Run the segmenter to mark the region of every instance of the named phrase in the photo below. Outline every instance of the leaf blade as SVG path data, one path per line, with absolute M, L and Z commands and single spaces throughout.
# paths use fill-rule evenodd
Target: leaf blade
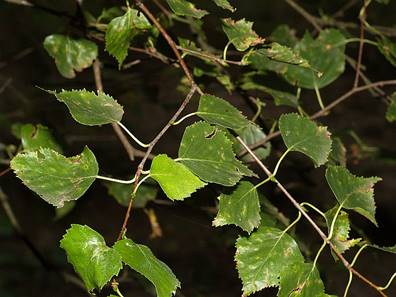
M 75 270 L 83 280 L 89 292 L 96 288 L 101 289 L 114 276 L 118 274 L 122 267 L 121 256 L 114 250 L 106 246 L 104 239 L 99 233 L 87 226 L 73 224 L 70 229 L 68 229 L 60 242 L 60 246 L 66 251 L 68 260 L 73 266 Z
M 155 257 L 151 250 L 146 246 L 134 243 L 131 239 L 123 239 L 116 242 L 114 248 L 121 256 L 123 261 L 134 270 L 146 277 L 155 287 L 158 297 L 170 297 L 176 292 L 177 288 L 180 288 L 180 283 L 169 267 L 164 263 Z
M 95 180 L 99 170 L 94 154 L 86 146 L 81 154 L 73 157 L 67 158 L 52 150 L 47 148 L 42 148 L 36 151 L 30 151 L 19 154 L 11 160 L 11 167 L 14 171 L 19 179 L 21 179 L 26 186 L 36 193 L 47 202 L 58 207 L 62 207 L 65 201 L 69 201 L 76 200 L 83 195 Z

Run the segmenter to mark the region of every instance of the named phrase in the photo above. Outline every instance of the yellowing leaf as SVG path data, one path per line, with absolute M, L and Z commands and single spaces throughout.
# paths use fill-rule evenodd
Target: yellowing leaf
M 264 39 L 259 37 L 256 32 L 252 29 L 253 23 L 242 19 L 238 21 L 235 21 L 229 18 L 227 19 L 223 19 L 223 29 L 227 36 L 229 40 L 235 47 L 239 51 L 246 51 L 249 47 L 263 43 Z
M 374 184 L 382 179 L 378 177 L 368 177 L 370 178 L 359 177 L 352 174 L 345 167 L 339 166 L 329 166 L 326 171 L 326 179 L 338 202 L 343 208 L 353 210 L 364 216 L 376 225 L 375 212 L 374 190 L 373 189 Z
M 63 90 L 61 92 L 47 91 L 54 95 L 55 95 L 58 100 L 66 104 L 72 116 L 78 123 L 89 126 L 100 125 L 119 122 L 122 118 L 124 113 L 123 108 L 119 103 L 110 96 L 100 91 L 96 94 L 83 89 L 81 90 L 73 90 L 69 91 Z
M 231 195 L 221 194 L 219 198 L 219 210 L 217 215 L 212 224 L 217 227 L 232 224 L 240 227 L 249 233 L 253 231 L 253 229 L 259 226 L 260 222 L 260 204 L 256 188 L 251 183 L 246 181 L 241 181 L 234 192 Z
M 192 17 L 197 18 L 199 19 L 208 14 L 208 12 L 204 10 L 198 9 L 196 8 L 194 4 L 188 1 L 184 0 L 167 0 L 168 4 L 174 13 L 178 15 L 184 16 L 188 16 Z
M 115 243 L 114 249 L 121 255 L 123 262 L 142 275 L 150 281 L 155 286 L 157 297 L 169 297 L 173 296 L 178 288 L 180 288 L 180 283 L 169 267 L 164 263 L 155 257 L 151 250 L 146 246 L 134 243 L 131 239 L 123 239 Z
M 150 176 L 159 183 L 162 189 L 170 200 L 183 200 L 188 197 L 194 192 L 198 189 L 204 187 L 206 184 L 203 182 L 196 176 L 185 166 L 173 160 L 167 156 L 162 154 L 155 157 L 152 162 L 150 172 Z
M 101 289 L 113 276 L 117 276 L 122 267 L 121 257 L 118 252 L 106 246 L 104 239 L 99 233 L 87 226 L 73 224 L 67 231 L 60 242 L 60 245 L 66 252 L 68 260 L 73 266 L 75 270 L 80 276 L 89 292 L 96 288 Z
M 350 224 L 348 214 L 342 210 L 338 215 L 335 221 L 333 229 L 333 235 L 331 240 L 334 245 L 341 254 L 361 241 L 358 239 L 349 239 Z M 333 208 L 325 213 L 328 230 L 330 230 L 335 215 L 338 208 L 338 204 L 337 206 Z
M 62 76 L 69 78 L 73 78 L 76 76 L 75 71 L 79 72 L 86 68 L 90 67 L 95 59 L 97 58 L 98 52 L 97 45 L 89 40 L 83 39 L 73 39 L 64 35 L 54 34 L 46 37 L 44 41 L 44 47 L 50 56 L 54 58 L 57 67 Z
M 326 163 L 330 152 L 332 143 L 329 132 L 328 132 L 326 127 L 317 126 L 314 122 L 307 118 L 294 113 L 289 114 L 283 114 L 279 120 L 279 128 L 283 139 L 287 147 L 292 151 L 298 151 L 310 157 L 314 162 L 316 167 Z
M 31 151 L 20 153 L 12 159 L 11 166 L 18 178 L 20 178 L 26 186 L 36 193 L 47 202 L 58 207 L 62 207 L 65 201 L 69 201 L 76 200 L 84 194 L 94 181 L 98 173 L 98 166 L 95 156 L 86 146 L 81 154 L 70 158 L 67 158 L 53 150 L 46 148 L 41 148 L 35 151 Z
M 236 9 L 230 4 L 228 0 L 215 0 L 213 1 L 217 4 L 216 5 L 224 9 L 226 9 L 232 12 L 234 12 Z

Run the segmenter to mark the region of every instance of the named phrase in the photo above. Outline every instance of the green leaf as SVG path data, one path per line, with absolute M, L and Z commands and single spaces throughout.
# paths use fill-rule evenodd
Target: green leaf
M 73 90 L 69 91 L 63 90 L 61 92 L 49 91 L 48 92 L 56 96 L 59 101 L 66 104 L 72 116 L 78 123 L 89 126 L 100 125 L 119 122 L 122 118 L 124 113 L 123 108 L 119 103 L 110 96 L 100 91 L 96 94 L 92 92 L 83 89 L 81 90 Z
M 391 64 L 396 67 L 396 43 L 394 43 L 389 39 L 383 36 L 382 38 L 378 40 L 377 45 L 378 49 Z
M 123 262 L 145 277 L 155 286 L 156 292 L 158 297 L 169 297 L 173 295 L 180 286 L 180 283 L 169 267 L 164 263 L 155 257 L 150 249 L 146 246 L 134 243 L 131 239 L 123 239 L 115 243 L 114 249 L 121 255 Z
M 198 122 L 186 128 L 179 148 L 179 160 L 205 182 L 217 183 L 226 186 L 233 186 L 244 176 L 250 176 L 254 175 L 251 171 L 235 158 L 232 141 L 227 138 L 226 133 L 217 127 L 212 126 L 205 122 Z
M 253 293 L 261 290 L 265 288 L 279 285 L 279 279 L 281 272 L 293 262 L 303 262 L 304 260 L 294 239 L 284 232 L 278 229 L 263 226 L 246 238 L 238 238 L 236 245 L 237 250 L 235 256 L 238 272 L 243 284 L 243 296 L 247 296 Z
M 62 154 L 62 149 L 53 136 L 48 128 L 48 127 L 39 124 L 35 126 L 31 124 L 22 124 L 24 125 L 13 126 L 13 130 L 17 129 L 19 133 L 14 133 L 17 137 L 21 139 L 22 146 L 25 151 L 31 151 L 36 150 L 40 148 L 49 148 Z
M 333 29 L 326 29 L 321 31 L 317 39 L 313 40 L 309 33 L 306 33 L 303 39 L 295 46 L 294 50 L 298 55 L 307 60 L 311 67 L 322 74 L 321 76 L 314 72 L 313 70 L 293 65 L 287 65 L 287 69 L 286 72 L 282 73 L 284 77 L 289 83 L 303 88 L 314 89 L 315 85 L 319 88 L 325 87 L 335 80 L 344 72 L 345 66 L 345 38 L 340 31 Z
M 132 196 L 134 185 L 123 184 L 111 182 L 106 182 L 105 185 L 108 190 L 108 194 L 115 198 L 117 202 L 123 206 L 127 207 Z M 158 189 L 156 185 L 154 185 L 147 181 L 143 183 L 139 186 L 138 190 L 134 198 L 133 205 L 134 208 L 144 208 L 149 201 L 155 200 L 158 192 Z
M 65 202 L 63 206 L 55 209 L 55 216 L 54 221 L 59 220 L 61 219 L 71 212 L 74 208 L 76 204 L 76 202 L 74 201 L 67 201 L 69 202 Z
M 270 48 L 264 50 L 268 58 L 275 61 L 290 64 L 295 65 L 306 68 L 311 68 L 311 67 L 308 61 L 300 56 L 296 53 L 290 48 L 286 46 L 280 45 L 280 44 L 275 42 L 273 43 L 272 43 Z
M 266 134 L 262 130 L 261 128 L 253 123 L 250 123 L 248 126 L 238 132 L 241 139 L 248 145 L 252 145 L 265 138 Z M 261 160 L 266 158 L 270 155 L 271 149 L 271 145 L 268 141 L 265 145 L 254 150 L 255 155 Z M 254 160 L 250 154 L 247 154 L 242 157 L 243 162 L 250 162 Z M 243 147 L 238 141 L 235 145 L 235 151 L 237 152 L 242 151 Z
M 215 4 L 220 7 L 224 9 L 226 9 L 232 12 L 234 12 L 236 9 L 230 4 L 228 0 L 214 0 Z
M 329 157 L 329 161 L 327 162 L 331 165 L 340 165 L 345 167 L 346 165 L 346 149 L 344 145 L 339 137 L 332 137 L 332 148 Z
M 97 19 L 97 22 L 103 22 L 101 21 L 108 22 L 109 22 L 115 18 L 123 15 L 124 13 L 124 12 L 121 7 L 115 6 L 113 7 L 107 8 L 103 8 L 101 13 Z
M 85 39 L 73 39 L 64 35 L 54 34 L 46 37 L 43 44 L 45 49 L 51 57 L 55 59 L 56 66 L 61 75 L 67 78 L 73 78 L 76 76 L 75 71 L 79 72 L 86 68 L 90 67 L 95 59 L 97 58 L 98 52 L 97 44 Z
M 183 200 L 188 197 L 198 189 L 203 187 L 207 184 L 203 182 L 196 176 L 185 166 L 175 161 L 164 154 L 156 156 L 153 160 L 151 166 L 150 172 L 150 176 L 159 183 L 162 189 L 170 200 Z
M 117 276 L 122 267 L 121 257 L 118 252 L 107 246 L 104 239 L 99 233 L 87 226 L 73 224 L 67 231 L 60 242 L 60 246 L 66 251 L 68 262 L 72 264 L 75 270 L 80 276 L 89 292 L 96 288 L 101 289 L 113 276 Z
M 280 297 L 321 297 L 330 296 L 324 293 L 324 285 L 321 279 L 318 271 L 316 267 L 313 267 L 313 264 L 309 263 L 302 263 L 299 262 L 295 263 L 289 263 L 282 272 L 280 278 L 280 289 L 277 296 Z
M 382 251 L 391 253 L 396 254 L 396 245 L 387 247 L 382 247 L 377 245 L 369 244 L 370 247 L 378 249 Z
M 223 30 L 227 36 L 229 40 L 235 47 L 239 51 L 246 51 L 249 47 L 257 45 L 263 43 L 264 39 L 259 37 L 256 32 L 252 29 L 253 25 L 253 22 L 246 21 L 244 18 L 238 21 L 235 21 L 229 18 L 223 20 Z
M 188 16 L 192 17 L 197 18 L 199 19 L 208 14 L 208 12 L 204 10 L 198 9 L 196 8 L 194 4 L 188 1 L 184 0 L 167 0 L 168 4 L 174 13 L 178 15 L 184 16 Z
M 244 90 L 258 90 L 268 94 L 269 95 L 274 99 L 274 102 L 276 106 L 283 106 L 281 105 L 289 106 L 295 108 L 297 108 L 299 105 L 298 99 L 296 95 L 288 92 L 276 90 L 255 82 L 249 76 L 245 76 L 243 83 L 240 87 Z
M 378 177 L 368 177 L 370 178 L 359 177 L 352 174 L 344 167 L 340 166 L 329 166 L 326 171 L 326 179 L 338 202 L 344 208 L 353 210 L 364 216 L 377 226 L 377 223 L 375 217 L 375 209 L 374 192 L 373 185 L 382 179 Z
M 282 75 L 287 71 L 289 65 L 288 64 L 275 61 L 268 58 L 266 49 L 260 49 L 256 50 L 250 51 L 241 59 L 247 64 L 251 64 L 252 66 L 253 67 L 261 72 L 272 71 L 278 73 Z
M 298 40 L 295 35 L 295 30 L 290 28 L 288 25 L 284 24 L 277 26 L 271 34 L 270 36 L 271 40 L 280 44 L 293 48 L 296 44 Z
M 90 149 L 86 146 L 81 154 L 73 157 L 67 158 L 60 154 L 48 148 L 41 148 L 35 151 L 22 152 L 12 159 L 11 166 L 18 178 L 20 178 L 26 186 L 36 193 L 47 202 L 58 207 L 62 207 L 66 201 L 76 200 L 84 194 L 94 181 L 98 173 L 98 165 L 95 156 Z
M 389 122 L 393 122 L 396 121 L 396 92 L 392 94 L 391 99 L 392 100 L 389 106 L 388 107 L 386 114 L 386 118 Z
M 283 114 L 279 120 L 279 128 L 283 139 L 288 149 L 300 152 L 311 158 L 314 162 L 316 167 L 326 163 L 328 157 L 330 152 L 332 143 L 329 132 L 328 132 L 326 127 L 318 126 L 311 120 L 294 113 L 289 114 Z
M 151 28 L 151 25 L 144 15 L 138 11 L 134 9 L 128 8 L 126 13 L 122 16 L 114 18 L 108 25 L 105 37 L 106 49 L 110 54 L 116 58 L 118 62 L 120 68 L 127 55 L 130 43 L 135 35 L 139 34 L 139 30 L 147 30 Z
M 359 243 L 361 239 L 349 239 L 350 224 L 349 220 L 348 213 L 341 211 L 338 215 L 335 222 L 333 229 L 333 235 L 331 239 L 332 242 L 336 248 L 342 255 L 345 251 Z M 325 213 L 327 226 L 329 230 L 336 214 L 338 207 L 338 205 Z
M 260 207 L 258 195 L 256 188 L 251 183 L 243 180 L 230 195 L 222 194 L 219 197 L 219 210 L 217 215 L 212 224 L 217 227 L 232 224 L 238 226 L 247 232 L 250 233 L 260 225 Z
M 198 108 L 197 115 L 209 123 L 218 125 L 227 128 L 235 130 L 239 130 L 244 128 L 249 125 L 250 121 L 246 119 L 238 109 L 225 100 L 212 95 L 205 94 L 200 97 L 199 107 Z

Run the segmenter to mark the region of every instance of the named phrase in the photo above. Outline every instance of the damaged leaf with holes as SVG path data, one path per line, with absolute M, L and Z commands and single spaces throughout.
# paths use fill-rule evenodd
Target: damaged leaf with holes
M 253 22 L 250 22 L 243 19 L 236 21 L 229 18 L 223 20 L 223 30 L 227 36 L 230 43 L 233 44 L 238 51 L 246 51 L 249 47 L 257 45 L 263 43 L 264 39 L 258 36 L 256 32 L 253 29 Z
M 237 159 L 233 150 L 233 142 L 228 138 L 226 133 L 217 127 L 201 121 L 194 124 L 186 128 L 179 148 L 179 156 L 178 160 L 202 180 L 209 183 L 215 183 L 227 186 L 234 186 L 244 176 L 252 176 L 255 174 Z

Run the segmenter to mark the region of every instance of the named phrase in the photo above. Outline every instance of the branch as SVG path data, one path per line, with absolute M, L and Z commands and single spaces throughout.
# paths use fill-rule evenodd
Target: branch
M 376 285 L 361 274 L 353 268 L 350 264 L 337 249 L 334 245 L 330 240 L 320 228 L 307 213 L 303 208 L 296 200 L 284 187 L 276 178 L 274 181 L 278 187 L 290 201 L 295 207 L 307 220 L 311 225 L 317 232 L 324 242 L 326 242 L 348 270 L 359 278 L 364 282 L 374 289 L 382 296 L 388 296 L 384 293 L 383 293 L 380 286 Z M 247 151 L 266 174 L 269 177 L 273 177 L 273 174 L 263 163 L 255 154 L 243 140 L 238 136 L 237 139 Z
M 365 26 L 365 22 L 367 15 L 367 8 L 369 4 L 368 0 L 364 0 L 364 3 L 359 15 L 360 23 L 360 31 L 358 56 L 356 66 L 356 72 L 353 86 L 354 88 L 358 87 L 360 75 L 360 71 L 361 67 L 363 53 L 364 43 Z
M 137 151 L 130 143 L 127 138 L 124 134 L 121 129 L 116 123 L 112 123 L 112 127 L 114 131 L 119 139 L 128 155 L 130 160 L 134 162 L 135 156 L 136 154 L 137 156 Z M 101 75 L 100 62 L 99 60 L 95 60 L 93 67 L 95 81 L 96 89 L 99 91 L 103 91 L 103 85 Z M 143 152 L 139 151 L 139 155 L 141 156 Z
M 396 85 L 396 80 L 388 80 L 386 81 L 380 81 L 369 84 L 355 88 L 353 88 L 349 91 L 336 99 L 331 103 L 326 106 L 314 114 L 310 116 L 310 119 L 315 119 L 329 114 L 329 111 L 353 95 L 360 92 L 371 89 L 388 85 Z M 269 134 L 264 138 L 257 142 L 249 146 L 253 150 L 263 145 L 272 139 L 280 135 L 280 131 L 276 131 Z M 245 155 L 248 151 L 244 150 L 237 155 L 240 156 Z

